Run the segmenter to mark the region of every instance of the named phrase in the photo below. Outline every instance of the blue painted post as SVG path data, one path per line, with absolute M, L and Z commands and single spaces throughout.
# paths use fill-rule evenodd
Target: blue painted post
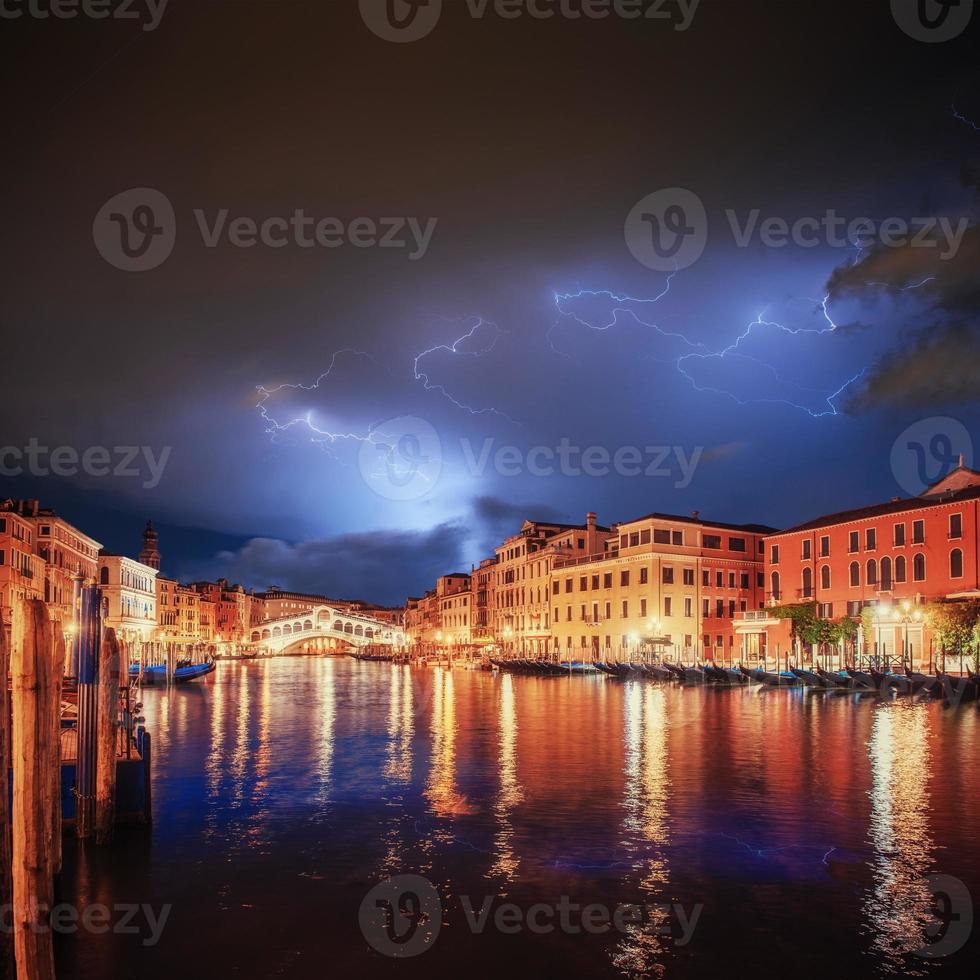
M 73 588 L 70 661 L 68 669 L 68 678 L 77 679 L 78 675 L 79 652 L 80 618 L 81 597 L 83 588 L 84 577 L 79 573 L 73 577 Z
M 91 586 L 82 588 L 79 618 L 78 641 L 78 745 L 76 770 L 77 836 L 82 839 L 90 837 L 94 831 L 97 766 L 98 688 L 101 637 L 101 599 L 98 587 Z

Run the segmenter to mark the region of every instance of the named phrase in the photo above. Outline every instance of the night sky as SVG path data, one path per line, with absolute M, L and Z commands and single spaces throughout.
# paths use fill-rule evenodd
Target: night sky
M 169 447 L 163 477 L 27 474 L 1 477 L 3 496 L 37 496 L 115 550 L 136 554 L 144 520 L 159 524 L 165 571 L 183 578 L 224 576 L 260 588 L 271 584 L 393 603 L 429 588 L 438 574 L 469 568 L 529 516 L 580 523 L 590 509 L 606 524 L 658 511 L 785 527 L 822 514 L 917 492 L 916 473 L 937 474 L 978 432 L 980 113 L 980 11 L 955 39 L 929 44 L 903 33 L 886 1 L 702 0 L 687 30 L 668 20 L 471 17 L 465 0 L 447 0 L 435 30 L 413 43 L 394 43 L 369 31 L 354 0 L 170 0 L 154 30 L 149 19 L 6 19 L 0 26 L 5 105 L 2 253 L 3 447 L 149 447 L 156 458 Z M 726 211 L 744 225 L 755 208 L 766 218 L 945 219 L 962 233 L 954 249 L 856 243 L 737 244 Z M 650 269 L 633 254 L 623 229 L 637 202 L 668 187 L 692 191 L 707 213 L 706 250 L 692 266 Z M 152 188 L 173 206 L 173 252 L 154 268 L 129 272 L 114 265 L 110 199 L 133 188 Z M 285 227 L 296 211 L 347 230 L 341 247 L 304 243 Z M 404 226 L 379 225 L 407 247 L 366 247 L 363 219 L 406 218 L 433 232 L 422 247 Z M 238 218 L 280 219 L 273 244 L 238 247 L 228 227 Z M 602 458 L 627 448 L 660 475 L 602 474 Z M 587 473 L 547 463 L 562 445 L 598 448 Z M 926 448 L 925 470 L 911 468 L 909 442 Z M 226 223 L 213 248 L 205 241 L 226 209 Z

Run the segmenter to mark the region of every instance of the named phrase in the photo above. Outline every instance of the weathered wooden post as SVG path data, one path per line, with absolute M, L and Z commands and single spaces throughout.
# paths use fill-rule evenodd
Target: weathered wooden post
M 174 684 L 175 670 L 175 663 L 176 657 L 175 644 L 171 642 L 167 644 L 166 675 L 167 686 Z
M 62 831 L 61 756 L 61 705 L 68 650 L 66 645 L 63 624 L 57 620 L 52 625 L 54 648 L 52 691 L 54 762 L 51 772 L 51 833 L 54 875 L 60 874 L 62 867 Z
M 76 769 L 77 835 L 81 840 L 92 836 L 95 814 L 95 796 L 97 765 L 98 682 L 101 635 L 101 601 L 98 588 L 93 586 L 82 590 L 78 643 L 78 744 Z
M 7 782 L 10 763 L 10 726 L 8 686 L 10 671 L 10 662 L 7 629 L 0 615 L 0 770 L 3 776 L 0 797 L 0 909 L 10 908 L 12 904 L 12 867 L 9 796 L 7 790 Z M 14 980 L 13 936 L 7 929 L 0 931 L 0 976 Z
M 97 844 L 104 845 L 112 842 L 115 819 L 116 767 L 118 749 L 118 723 L 120 692 L 120 645 L 112 628 L 105 631 L 101 648 L 98 683 L 97 756 L 95 806 L 95 835 Z
M 50 918 L 54 896 L 51 838 L 52 831 L 51 770 L 56 765 L 56 751 L 53 738 L 56 717 L 52 717 L 53 641 L 47 610 L 41 600 L 31 600 L 23 605 L 21 629 L 12 649 L 13 703 L 13 922 L 16 965 L 18 980 L 52 980 L 55 976 Z

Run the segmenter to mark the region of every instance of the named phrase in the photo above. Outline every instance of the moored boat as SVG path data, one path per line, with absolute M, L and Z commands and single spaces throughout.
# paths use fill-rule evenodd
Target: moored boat
M 206 676 L 216 671 L 216 662 L 210 659 L 202 663 L 196 664 L 185 664 L 175 669 L 174 674 L 174 682 L 179 683 L 186 683 Z M 143 668 L 142 679 L 144 684 L 166 683 L 167 677 L 167 665 L 155 665 Z M 129 670 L 129 676 L 134 679 L 140 677 L 139 664 L 131 664 Z

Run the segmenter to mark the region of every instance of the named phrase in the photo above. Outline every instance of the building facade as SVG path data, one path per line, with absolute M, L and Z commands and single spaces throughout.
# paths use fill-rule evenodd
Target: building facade
M 117 636 L 131 647 L 154 640 L 157 634 L 157 599 L 156 584 L 157 570 L 130 558 L 101 552 L 99 560 L 99 582 L 104 604 L 104 626 L 115 630 Z
M 766 538 L 766 611 L 744 617 L 737 629 L 754 648 L 766 644 L 773 654 L 784 655 L 790 642 L 787 622 L 771 611 L 776 607 L 813 602 L 818 618 L 835 621 L 842 617 L 870 619 L 870 636 L 862 628 L 857 634 L 858 655 L 917 666 L 935 665 L 938 653 L 926 609 L 929 604 L 980 599 L 980 473 L 962 466 L 914 499 L 894 499 L 886 503 L 825 516 Z M 812 658 L 813 650 L 801 651 L 806 658 Z

